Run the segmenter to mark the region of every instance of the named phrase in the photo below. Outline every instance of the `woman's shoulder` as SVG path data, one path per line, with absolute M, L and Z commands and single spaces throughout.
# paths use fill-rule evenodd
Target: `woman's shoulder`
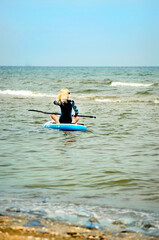
M 72 104 L 70 105 L 74 105 L 75 104 L 74 100 L 70 99 L 68 99 L 68 102 Z

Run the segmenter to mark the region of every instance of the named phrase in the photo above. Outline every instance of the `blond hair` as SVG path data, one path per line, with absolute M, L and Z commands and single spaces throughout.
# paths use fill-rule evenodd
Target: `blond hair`
M 63 103 L 61 104 L 66 103 L 67 103 L 67 102 L 69 91 L 67 88 L 62 88 L 64 89 L 61 89 L 58 95 L 57 99 L 58 103 L 59 101 Z

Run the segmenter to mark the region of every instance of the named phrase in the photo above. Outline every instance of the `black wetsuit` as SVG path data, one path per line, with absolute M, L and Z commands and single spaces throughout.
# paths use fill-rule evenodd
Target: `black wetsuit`
M 55 105 L 59 105 L 61 109 L 61 114 L 59 118 L 59 122 L 62 123 L 71 123 L 72 121 L 72 108 L 73 108 L 75 112 L 75 116 L 79 115 L 78 114 L 78 110 L 76 106 L 74 101 L 73 100 L 69 100 L 68 98 L 67 102 L 62 104 L 61 102 L 57 102 L 55 99 L 54 103 Z

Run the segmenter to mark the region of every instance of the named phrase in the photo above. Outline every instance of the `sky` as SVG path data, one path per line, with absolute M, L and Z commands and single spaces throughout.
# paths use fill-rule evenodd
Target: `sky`
M 159 0 L 0 0 L 0 66 L 159 66 Z

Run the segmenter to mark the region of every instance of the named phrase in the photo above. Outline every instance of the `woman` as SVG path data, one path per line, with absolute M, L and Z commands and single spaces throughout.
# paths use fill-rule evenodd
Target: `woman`
M 70 92 L 69 91 L 67 88 L 62 88 L 64 89 L 61 89 L 58 95 L 57 100 L 54 101 L 54 104 L 60 106 L 61 110 L 61 114 L 59 118 L 56 114 L 51 115 L 51 118 L 57 123 L 77 123 L 79 120 L 78 114 L 78 110 L 76 106 L 74 101 L 69 99 Z M 73 108 L 75 113 L 72 117 L 72 107 Z

